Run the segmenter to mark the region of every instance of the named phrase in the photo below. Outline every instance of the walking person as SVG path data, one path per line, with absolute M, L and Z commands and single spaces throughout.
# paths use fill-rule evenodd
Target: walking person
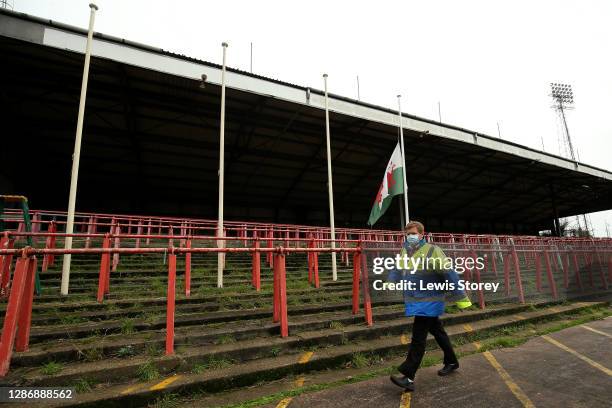
M 424 234 L 424 225 L 417 221 L 410 221 L 405 228 L 405 241 L 399 256 L 404 262 L 403 267 L 392 271 L 389 280 L 414 282 L 415 290 L 404 290 L 405 316 L 414 316 L 411 341 L 406 359 L 397 369 L 402 375 L 392 375 L 390 379 L 393 383 L 407 391 L 414 391 L 415 387 L 414 382 L 416 373 L 421 363 L 425 350 L 427 336 L 430 332 L 444 353 L 443 368 L 438 371 L 439 376 L 446 376 L 459 368 L 459 363 L 449 338 L 443 327 L 439 317 L 444 313 L 445 305 L 445 300 L 454 300 L 459 308 L 463 309 L 471 306 L 471 302 L 463 290 L 457 288 L 459 278 L 456 272 L 449 266 L 451 261 L 440 248 L 425 241 Z M 428 283 L 443 282 L 454 283 L 454 290 L 422 290 Z

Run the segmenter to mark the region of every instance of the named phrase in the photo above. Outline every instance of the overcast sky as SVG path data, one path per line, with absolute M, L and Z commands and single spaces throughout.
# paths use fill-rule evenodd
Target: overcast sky
M 253 71 L 258 74 L 306 86 L 322 89 L 322 73 L 329 73 L 329 92 L 357 98 L 356 76 L 360 76 L 360 100 L 392 108 L 397 106 L 395 95 L 402 93 L 402 111 L 437 120 L 439 101 L 442 121 L 494 136 L 498 135 L 498 121 L 502 138 L 535 148 L 556 154 L 567 155 L 559 141 L 560 125 L 555 113 L 550 107 L 549 82 L 570 83 L 574 89 L 575 110 L 568 112 L 568 125 L 581 162 L 612 171 L 612 122 L 610 114 L 612 90 L 612 2 L 608 0 L 538 1 L 373 1 L 189 1 L 99 0 L 94 30 L 217 63 L 221 62 L 221 41 L 229 42 L 227 65 L 245 70 L 250 70 L 250 44 L 253 43 Z M 12 0 L 15 10 L 86 28 L 88 23 L 90 1 L 72 0 Z M 606 235 L 606 220 L 612 233 L 612 211 L 590 215 L 596 235 Z

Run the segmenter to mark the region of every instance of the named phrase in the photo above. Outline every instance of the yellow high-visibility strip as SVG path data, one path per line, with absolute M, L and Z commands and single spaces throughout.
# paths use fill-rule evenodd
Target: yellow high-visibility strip
M 479 342 L 476 341 L 472 343 L 475 347 L 477 351 L 478 350 L 481 348 L 481 344 Z
M 410 408 L 411 402 L 411 393 L 409 392 L 404 392 L 401 397 L 399 408 Z
M 276 406 L 276 408 L 285 408 L 289 405 L 292 400 L 292 397 L 288 397 L 286 398 L 281 400 Z
M 295 382 L 295 386 L 298 387 L 302 387 L 304 384 L 305 380 L 305 376 L 302 375 L 297 378 L 296 378 Z
M 136 385 L 130 386 L 119 393 L 122 395 L 124 395 L 130 393 L 139 389 L 143 387 L 143 384 L 138 384 Z
M 521 315 L 518 314 L 513 316 L 518 320 L 526 320 L 526 317 L 525 317 Z
M 474 330 L 472 326 L 470 326 L 472 325 L 468 323 L 463 325 L 464 329 L 468 332 L 473 332 Z
M 502 379 L 506 384 L 510 390 L 522 404 L 525 408 L 535 408 L 535 406 L 525 393 L 522 390 L 513 380 L 508 373 L 500 364 L 495 358 L 489 351 L 485 351 L 483 354 L 490 364 L 495 368 Z
M 612 335 L 609 334 L 599 330 L 592 328 L 589 326 L 585 325 L 581 325 L 582 328 L 586 329 L 604 336 L 612 338 Z
M 407 345 L 409 342 L 408 337 L 404 334 L 403 333 L 400 337 L 400 343 L 403 345 Z
M 173 376 L 168 378 L 154 385 L 149 388 L 150 391 L 160 390 L 165 388 L 180 378 L 181 378 L 181 375 L 175 375 Z
M 586 362 L 590 365 L 602 371 L 608 375 L 608 376 L 612 376 L 612 370 L 609 369 L 589 358 L 585 356 L 570 348 L 546 335 L 543 335 L 542 338 L 543 338 L 552 344 L 574 355 L 582 360 Z
M 303 353 L 298 360 L 299 365 L 300 364 L 304 364 L 308 362 L 312 357 L 314 353 L 313 351 L 310 351 Z

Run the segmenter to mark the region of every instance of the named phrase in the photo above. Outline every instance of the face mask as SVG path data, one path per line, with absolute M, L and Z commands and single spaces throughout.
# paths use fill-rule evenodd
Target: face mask
M 414 245 L 416 244 L 420 241 L 419 236 L 418 234 L 409 234 L 407 235 L 406 236 L 406 242 L 410 245 Z

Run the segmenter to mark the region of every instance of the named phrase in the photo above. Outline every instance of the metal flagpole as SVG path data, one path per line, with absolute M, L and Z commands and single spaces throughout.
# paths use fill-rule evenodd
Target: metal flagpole
M 325 110 L 326 132 L 327 159 L 328 179 L 328 186 L 329 206 L 330 216 L 331 248 L 335 250 L 335 233 L 334 212 L 332 178 L 331 155 L 330 137 L 329 114 L 328 100 L 327 81 L 328 74 L 323 74 L 325 97 Z M 336 252 L 331 252 L 332 260 L 332 273 L 333 281 L 337 280 Z
M 410 220 L 408 206 L 408 201 L 406 175 L 406 166 L 404 149 L 403 126 L 402 120 L 401 101 L 401 95 L 397 95 L 398 101 L 398 116 L 399 120 L 400 140 L 400 146 L 401 150 L 403 171 L 402 172 L 403 176 L 404 190 L 404 211 L 406 222 L 407 224 Z
M 221 81 L 221 101 L 220 124 L 220 140 L 219 173 L 219 193 L 218 216 L 218 224 L 217 237 L 224 237 L 224 228 L 223 224 L 224 216 L 223 210 L 224 206 L 224 156 L 225 106 L 225 85 L 226 63 L 226 52 L 228 44 L 224 42 L 222 43 L 223 51 L 223 55 Z M 221 288 L 223 285 L 224 253 L 218 252 L 218 267 L 217 286 Z M 218 248 L 225 248 L 225 240 L 218 240 L 217 244 Z
M 93 37 L 93 29 L 95 18 L 95 13 L 98 8 L 95 4 L 90 3 L 90 18 L 85 53 L 85 58 L 77 123 L 76 135 L 72 160 L 72 167 L 68 208 L 67 215 L 66 234 L 72 234 L 74 227 L 74 218 L 77 188 L 79 166 L 84 114 L 88 80 L 91 50 L 91 46 Z M 71 254 L 64 254 L 62 268 L 61 295 L 68 295 L 71 259 Z M 65 249 L 72 249 L 72 236 L 66 236 L 65 241 Z

